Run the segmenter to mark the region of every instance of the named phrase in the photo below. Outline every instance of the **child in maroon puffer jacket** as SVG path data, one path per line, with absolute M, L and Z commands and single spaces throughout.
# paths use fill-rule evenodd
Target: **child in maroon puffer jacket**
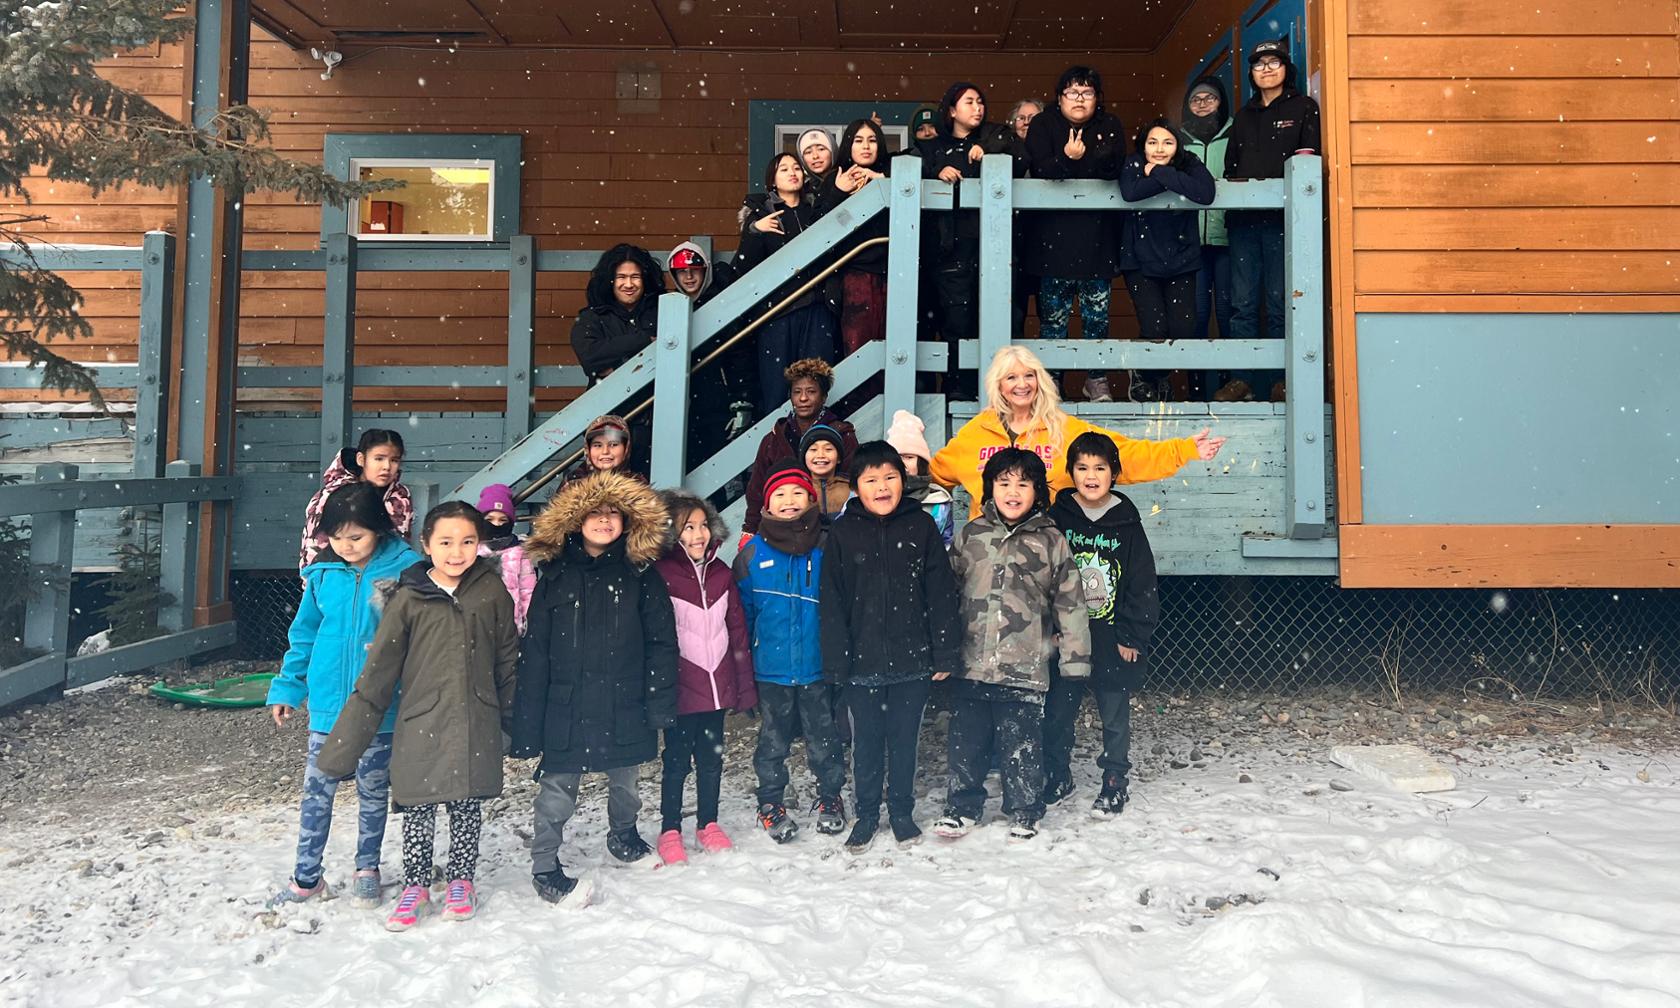
M 683 793 L 691 766 L 695 771 L 697 794 L 697 838 L 702 848 L 712 853 L 733 846 L 717 822 L 722 770 L 724 716 L 729 711 L 743 712 L 758 705 L 750 643 L 742 603 L 729 566 L 715 556 L 728 532 L 716 510 L 704 499 L 674 489 L 662 493 L 670 512 L 674 543 L 655 567 L 666 582 L 675 612 L 679 651 L 677 719 L 665 732 L 661 806 L 662 826 L 656 849 L 665 865 L 687 861 L 681 830 Z

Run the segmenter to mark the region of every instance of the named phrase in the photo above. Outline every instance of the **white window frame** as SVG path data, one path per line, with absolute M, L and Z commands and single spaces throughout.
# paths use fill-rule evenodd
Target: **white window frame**
M 350 162 L 350 179 L 360 180 L 362 168 L 419 168 L 442 169 L 465 168 L 484 169 L 490 171 L 485 216 L 486 233 L 482 234 L 433 234 L 361 232 L 359 200 L 348 203 L 346 221 L 352 224 L 352 233 L 359 242 L 461 242 L 494 243 L 496 160 L 483 158 L 411 158 L 389 157 L 351 157 Z M 371 198 L 378 199 L 399 194 L 401 189 L 375 195 Z
M 784 151 L 784 139 L 791 139 L 795 144 L 799 135 L 809 129 L 821 129 L 827 132 L 836 147 L 840 142 L 847 124 L 826 124 L 822 123 L 790 124 L 776 123 L 774 135 L 775 150 L 779 152 Z M 909 127 L 901 125 L 880 125 L 879 128 L 883 136 L 896 138 L 899 143 L 898 153 L 906 151 L 911 144 Z M 838 160 L 840 153 L 836 148 L 833 159 Z

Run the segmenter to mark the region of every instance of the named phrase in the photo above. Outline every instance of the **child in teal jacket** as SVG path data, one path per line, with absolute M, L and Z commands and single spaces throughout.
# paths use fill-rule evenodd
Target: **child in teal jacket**
M 304 901 L 325 891 L 322 860 L 331 824 L 332 806 L 339 782 L 317 771 L 316 757 L 356 682 L 381 618 L 375 602 L 375 582 L 395 580 L 421 557 L 398 536 L 377 486 L 355 482 L 332 492 L 322 507 L 320 527 L 330 546 L 303 570 L 304 593 L 289 632 L 289 648 L 267 697 L 275 724 L 282 727 L 299 707 L 308 707 L 309 736 L 296 867 L 289 883 L 275 896 L 276 903 Z M 356 778 L 360 807 L 353 899 L 358 905 L 375 906 L 381 895 L 379 860 L 387 816 L 391 743 L 397 708 L 393 705 L 375 738 L 359 761 Z

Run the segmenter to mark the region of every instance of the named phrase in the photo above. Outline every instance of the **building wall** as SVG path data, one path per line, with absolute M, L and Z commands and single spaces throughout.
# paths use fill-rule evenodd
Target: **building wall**
M 1332 227 L 1343 582 L 1348 585 L 1495 584 L 1672 585 L 1680 582 L 1680 509 L 1671 441 L 1680 410 L 1669 386 L 1648 376 L 1671 371 L 1680 331 L 1680 51 L 1676 5 L 1655 0 L 1470 4 L 1447 0 L 1355 0 L 1323 6 L 1328 42 L 1327 101 L 1348 114 L 1327 119 L 1334 205 Z M 1632 556 L 1618 550 L 1630 540 L 1642 545 Z

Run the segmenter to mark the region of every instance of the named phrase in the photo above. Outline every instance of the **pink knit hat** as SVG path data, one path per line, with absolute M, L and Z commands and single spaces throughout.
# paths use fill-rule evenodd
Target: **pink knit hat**
M 886 434 L 885 440 L 902 455 L 913 455 L 925 460 L 931 461 L 932 455 L 925 437 L 925 423 L 920 417 L 910 411 L 899 409 L 894 415 Z

